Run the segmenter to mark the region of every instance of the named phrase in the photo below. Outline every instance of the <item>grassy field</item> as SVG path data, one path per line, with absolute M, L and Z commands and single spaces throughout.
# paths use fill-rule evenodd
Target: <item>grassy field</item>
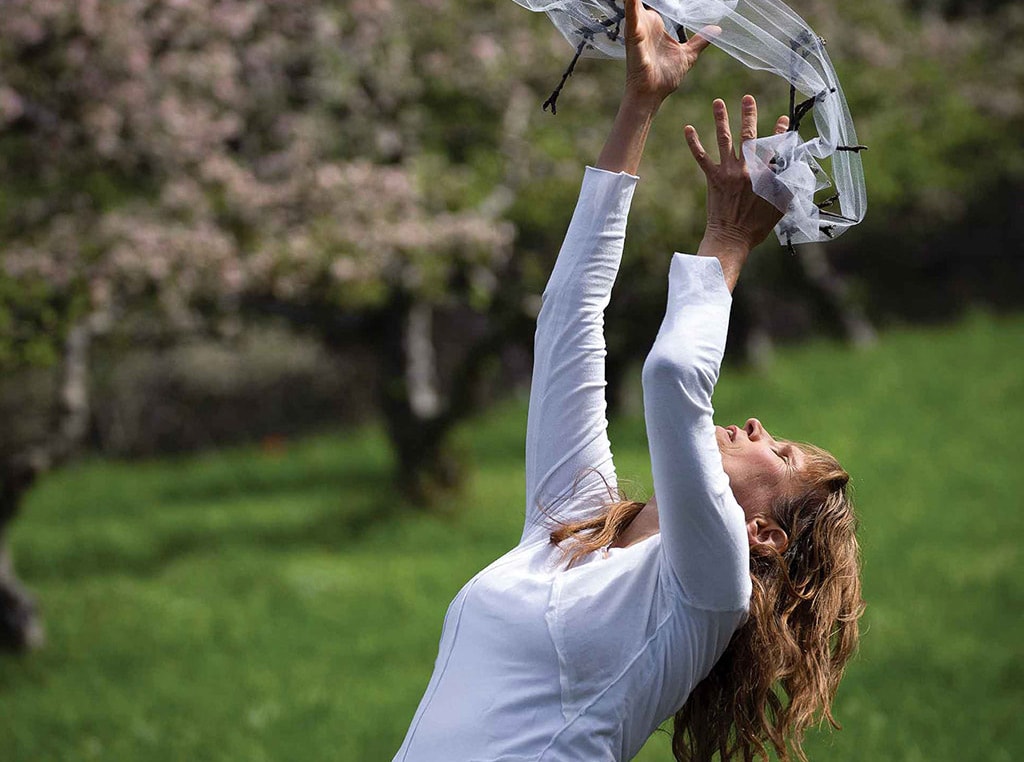
M 12 536 L 20 571 L 42 601 L 50 633 L 47 650 L 26 658 L 0 657 L 0 759 L 9 762 L 60 760 L 387 760 L 397 748 L 432 669 L 444 608 L 463 582 L 518 539 L 523 499 L 521 464 L 526 408 L 521 400 L 503 406 L 460 433 L 476 467 L 467 495 L 432 516 L 403 509 L 389 484 L 387 453 L 379 431 L 371 430 L 292 443 L 285 451 L 248 449 L 142 464 L 92 462 L 50 476 L 33 492 Z M 867 608 L 862 646 L 841 688 L 836 712 L 845 730 L 812 734 L 811 760 L 1017 760 L 1024 755 L 1024 575 L 1020 554 L 1024 516 L 1024 318 L 974 317 L 953 328 L 892 332 L 874 349 L 857 353 L 824 344 L 783 351 L 769 375 L 726 373 L 715 399 L 720 422 L 738 422 L 757 414 L 775 434 L 814 441 L 833 450 L 854 475 L 862 526 Z M 627 418 L 613 423 L 613 437 L 620 474 L 633 478 L 639 494 L 649 489 L 642 424 Z M 670 760 L 667 734 L 651 739 L 639 759 Z

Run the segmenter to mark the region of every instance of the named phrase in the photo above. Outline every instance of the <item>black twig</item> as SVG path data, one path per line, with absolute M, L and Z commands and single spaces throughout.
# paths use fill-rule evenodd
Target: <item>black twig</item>
M 842 151 L 859 153 L 861 151 L 869 149 L 866 145 L 858 145 L 860 144 L 851 146 L 841 145 L 836 146 L 835 151 Z
M 625 17 L 625 12 L 624 8 L 619 6 L 614 0 L 607 0 L 608 4 L 614 13 L 614 19 L 609 18 L 599 23 L 604 27 L 610 27 L 614 22 L 614 29 L 606 33 L 609 39 L 614 42 L 618 39 L 621 28 L 622 21 Z
M 592 33 L 585 33 L 577 47 L 574 55 L 569 65 L 563 74 L 560 82 L 542 106 L 543 110 L 547 111 L 550 105 L 552 115 L 557 114 L 556 103 L 561 91 L 567 80 L 572 74 L 576 64 L 582 54 L 583 50 L 589 45 Z
M 836 92 L 836 88 L 828 88 L 798 104 L 792 109 L 790 118 L 791 120 L 789 131 L 795 131 L 799 126 L 804 116 L 812 110 L 817 103 L 823 100 L 828 94 Z
M 621 23 L 624 16 L 620 16 L 616 18 L 615 23 L 614 29 L 606 33 L 609 39 L 614 42 L 614 41 L 618 40 L 621 26 Z
M 796 105 L 791 114 L 790 121 L 789 131 L 797 131 L 804 116 L 813 109 L 817 102 L 817 97 L 813 96 Z
M 859 221 L 856 219 L 832 212 L 822 210 L 819 215 L 823 218 L 839 221 L 843 221 L 855 224 Z
M 789 131 L 795 131 L 794 123 L 795 119 L 796 88 L 794 82 L 796 77 L 795 64 L 795 57 L 790 68 L 790 79 L 789 108 L 788 112 L 790 121 Z M 795 56 L 798 52 L 801 42 L 795 38 L 790 40 L 790 46 Z

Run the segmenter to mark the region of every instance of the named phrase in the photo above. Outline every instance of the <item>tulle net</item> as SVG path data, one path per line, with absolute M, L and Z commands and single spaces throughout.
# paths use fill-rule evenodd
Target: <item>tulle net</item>
M 714 24 L 722 31 L 709 37 L 712 43 L 752 69 L 773 72 L 791 84 L 791 132 L 744 142 L 743 149 L 755 191 L 785 213 L 775 230 L 780 242 L 786 245 L 827 240 L 836 237 L 863 219 L 867 205 L 863 171 L 853 120 L 837 76 L 822 41 L 798 15 L 779 0 L 646 0 L 646 4 L 660 13 L 670 33 L 681 39 Z M 581 57 L 624 57 L 624 8 L 614 0 L 514 0 L 530 10 L 545 12 Z M 799 135 L 800 118 L 811 113 L 818 135 L 805 141 Z M 816 160 L 831 159 L 831 179 Z M 816 195 L 831 187 L 827 199 L 816 202 Z

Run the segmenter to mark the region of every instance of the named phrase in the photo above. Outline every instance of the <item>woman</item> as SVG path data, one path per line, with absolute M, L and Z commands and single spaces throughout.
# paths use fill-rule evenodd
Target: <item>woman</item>
M 819 710 L 831 721 L 830 704 L 845 664 L 855 646 L 861 604 L 857 545 L 845 471 L 824 450 L 774 439 L 756 419 L 725 428 L 713 426 L 711 400 L 723 352 L 733 287 L 750 250 L 767 236 L 782 215 L 753 193 L 742 160 L 733 146 L 726 107 L 719 99 L 713 106 L 721 161 L 711 161 L 692 126 L 685 129 L 686 140 L 708 181 L 708 225 L 697 256 L 673 255 L 666 317 L 643 370 L 644 401 L 656 497 L 645 503 L 619 500 L 605 420 L 603 316 L 621 257 L 625 222 L 648 129 L 657 110 L 709 43 L 698 36 L 681 45 L 666 34 L 660 17 L 634 0 L 626 0 L 627 78 L 624 99 L 596 168 L 587 170 L 578 204 L 547 288 L 538 320 L 527 435 L 527 516 L 520 544 L 468 582 L 448 608 L 433 676 L 395 760 L 415 762 L 504 760 L 624 760 L 632 757 L 662 721 L 675 713 L 673 748 L 677 760 L 710 760 L 714 753 L 750 759 L 772 746 L 781 758 L 802 757 L 802 732 Z M 742 103 L 742 139 L 756 138 L 756 103 L 747 95 Z

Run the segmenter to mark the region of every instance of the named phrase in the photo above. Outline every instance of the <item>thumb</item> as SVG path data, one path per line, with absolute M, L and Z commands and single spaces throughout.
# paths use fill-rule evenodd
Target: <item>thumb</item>
M 722 31 L 721 27 L 714 25 L 708 25 L 701 29 L 699 33 L 691 37 L 689 41 L 683 46 L 696 55 L 698 55 L 711 44 L 711 40 L 719 36 Z
M 624 0 L 623 4 L 624 8 L 626 22 L 625 27 L 627 34 L 634 36 L 638 31 L 641 0 Z

